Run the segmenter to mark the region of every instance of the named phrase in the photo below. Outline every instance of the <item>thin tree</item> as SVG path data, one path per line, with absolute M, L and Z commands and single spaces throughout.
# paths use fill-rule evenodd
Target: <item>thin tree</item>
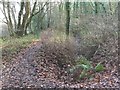
M 1 10 L 5 18 L 5 21 L 3 21 L 6 25 L 7 23 L 8 30 L 10 35 L 14 35 L 12 22 L 11 17 L 10 3 L 9 1 L 5 2 L 6 1 L 2 0 L 2 3 L 1 1 L 2 6 L 3 6 Z
M 95 6 L 95 14 L 99 13 L 98 12 L 98 3 L 96 2 L 94 2 Z
M 65 3 L 66 15 L 66 35 L 69 36 L 69 32 L 70 22 L 70 2 L 68 1 L 66 2 Z

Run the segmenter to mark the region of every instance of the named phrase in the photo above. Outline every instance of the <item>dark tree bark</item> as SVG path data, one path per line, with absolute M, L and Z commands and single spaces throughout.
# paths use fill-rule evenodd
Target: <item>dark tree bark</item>
M 25 4 L 23 0 L 21 2 L 20 10 L 18 16 L 18 21 L 16 34 L 19 36 L 22 36 L 23 35 L 23 31 L 21 25 L 21 17 L 23 13 L 24 6 Z
M 33 12 L 34 13 L 37 2 L 36 0 L 32 9 L 32 11 L 29 18 L 28 18 L 26 23 L 25 30 L 26 31 L 28 26 L 29 26 L 30 23 L 33 16 L 34 16 Z
M 48 9 L 49 7 L 49 9 L 47 13 L 48 19 L 47 28 L 50 28 L 51 16 L 51 4 L 50 2 L 47 6 Z
M 98 3 L 96 2 L 94 2 L 95 6 L 95 14 L 99 13 L 98 12 Z
M 18 33 L 17 31 L 18 36 L 28 35 L 27 34 L 27 27 L 28 27 L 30 23 L 33 16 L 34 16 L 33 12 L 34 13 L 36 7 L 37 1 L 35 1 L 31 14 L 30 13 L 30 5 L 30 1 L 28 0 L 26 3 L 22 1 L 21 4 L 21 8 L 19 12 L 18 19 L 18 28 L 17 26 L 18 30 Z M 25 8 L 25 14 L 23 15 L 23 12 L 24 6 Z M 22 14 L 23 16 L 23 19 L 21 23 L 21 18 Z M 30 16 L 28 15 L 30 14 Z
M 69 32 L 70 22 L 70 2 L 66 2 L 65 4 L 66 8 L 66 35 L 69 36 Z
M 31 2 L 27 1 L 25 7 L 25 13 L 23 17 L 22 25 L 23 31 L 24 29 L 24 34 L 27 35 L 27 30 L 25 30 L 25 28 L 29 14 L 30 14 L 30 3 Z
M 20 10 L 18 16 L 18 23 L 17 27 L 19 30 L 21 22 L 21 17 L 23 13 L 24 6 L 24 2 L 22 1 L 21 0 L 21 5 Z

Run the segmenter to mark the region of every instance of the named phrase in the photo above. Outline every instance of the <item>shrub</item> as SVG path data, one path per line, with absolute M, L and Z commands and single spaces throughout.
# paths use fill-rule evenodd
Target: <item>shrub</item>
M 45 55 L 40 55 L 44 58 L 50 62 L 56 63 L 60 68 L 64 68 L 69 66 L 67 65 L 74 65 L 75 63 L 76 58 L 77 58 L 76 54 L 77 50 L 76 52 L 77 48 L 76 43 L 74 39 L 75 38 L 69 37 L 69 39 L 66 39 L 66 35 L 63 33 L 56 31 L 51 31 L 53 32 L 49 31 L 45 31 L 45 32 L 42 36 L 41 34 L 42 38 L 41 41 L 42 43 L 41 49 L 40 52 L 43 52 L 39 54 L 43 54 Z M 46 39 L 45 39 L 42 37 L 46 37 Z M 46 33 L 48 34 L 45 34 Z M 50 34 L 52 35 L 49 35 Z

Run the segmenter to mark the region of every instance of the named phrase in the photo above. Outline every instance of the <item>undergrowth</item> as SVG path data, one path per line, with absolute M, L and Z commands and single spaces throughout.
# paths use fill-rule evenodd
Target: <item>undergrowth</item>
M 73 80 L 76 80 L 74 81 L 82 79 L 88 77 L 86 78 L 90 78 L 94 76 L 93 75 L 97 72 L 100 72 L 104 70 L 104 66 L 100 63 L 102 62 L 97 63 L 97 65 L 95 66 L 93 66 L 93 62 L 86 59 L 86 58 L 82 56 L 77 60 L 76 65 L 69 69 L 69 72 L 72 76 Z
M 77 58 L 76 54 L 77 52 L 77 48 L 76 43 L 73 37 L 69 36 L 70 37 L 66 39 L 66 35 L 64 33 L 56 31 L 52 31 L 52 35 L 50 31 L 46 31 L 44 32 L 43 32 L 41 36 L 41 40 L 42 44 L 40 54 L 42 54 L 43 58 L 44 58 L 55 63 L 62 69 L 68 67 L 68 65 L 72 65 L 75 64 L 75 59 Z
M 34 35 L 30 34 L 32 35 L 23 36 L 25 37 L 15 38 L 5 39 L 1 39 L 2 43 L 1 42 L 2 52 L 2 60 L 8 61 L 12 59 L 13 56 L 15 56 L 15 54 L 19 53 L 21 49 L 28 47 L 29 44 L 32 43 L 33 39 L 34 41 Z

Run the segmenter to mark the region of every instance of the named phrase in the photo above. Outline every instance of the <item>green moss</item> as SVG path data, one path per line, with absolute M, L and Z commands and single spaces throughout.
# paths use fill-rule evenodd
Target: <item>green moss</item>
M 0 43 L 0 44 L 2 47 L 2 53 L 6 55 L 7 52 L 7 58 L 4 59 L 8 61 L 10 61 L 7 59 L 12 58 L 11 56 L 16 53 L 19 52 L 20 52 L 21 49 L 28 47 L 29 44 L 32 43 L 32 42 L 34 38 L 35 40 L 34 35 L 31 34 L 31 35 L 24 36 L 19 38 L 11 38 L 3 41 L 1 38 Z M 2 41 L 2 42 L 1 43 L 1 41 Z M 3 58 L 4 58 L 4 57 L 3 56 Z

